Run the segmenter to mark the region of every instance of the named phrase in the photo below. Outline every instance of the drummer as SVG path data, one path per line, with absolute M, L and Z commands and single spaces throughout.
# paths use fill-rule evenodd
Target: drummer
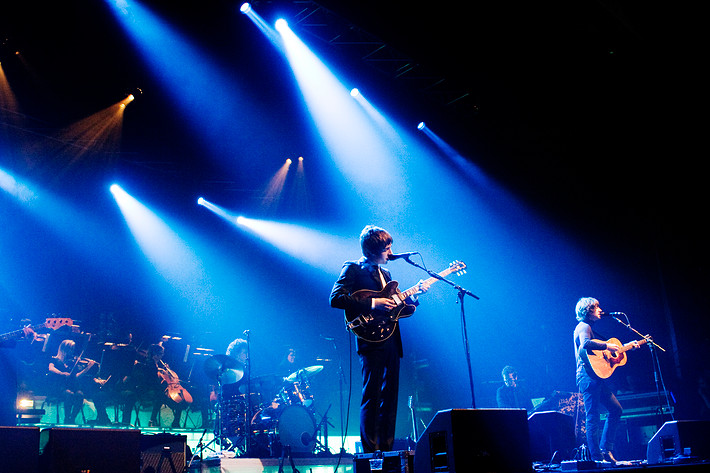
M 297 361 L 297 353 L 295 348 L 289 347 L 286 352 L 283 359 L 278 366 L 278 375 L 285 378 L 300 369 L 304 367 L 302 364 Z
M 238 338 L 229 343 L 225 354 L 236 362 L 233 367 L 226 369 L 222 375 L 223 394 L 227 396 L 239 394 L 239 389 L 245 378 L 248 368 L 248 344 L 246 340 Z

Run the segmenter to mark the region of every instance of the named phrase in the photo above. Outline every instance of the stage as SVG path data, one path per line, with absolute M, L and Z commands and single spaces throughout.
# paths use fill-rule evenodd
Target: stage
M 334 452 L 307 453 L 301 452 L 290 457 L 268 458 L 255 458 L 227 450 L 223 452 L 212 441 L 212 435 L 196 429 L 175 429 L 71 426 L 46 424 L 29 426 L 0 428 L 0 454 L 3 458 L 1 471 L 9 473 L 56 472 L 68 473 L 88 469 L 101 473 L 149 472 L 174 473 L 188 472 L 231 473 L 275 473 L 279 472 L 324 473 L 367 473 L 378 471 L 385 473 L 451 473 L 477 471 L 512 473 L 587 471 L 610 472 L 694 473 L 710 471 L 710 462 L 691 456 L 675 455 L 659 464 L 647 464 L 645 459 L 621 462 L 616 465 L 605 462 L 588 462 L 566 461 L 549 465 L 539 462 L 509 462 L 520 452 L 525 458 L 525 449 L 511 440 L 506 448 L 507 458 L 481 458 L 476 451 L 482 447 L 471 440 L 453 452 L 447 464 L 429 462 L 424 455 L 417 460 L 415 450 L 373 455 L 390 459 L 409 458 L 410 462 L 384 461 L 377 470 L 377 463 L 370 463 L 372 455 L 356 454 L 344 450 L 341 456 Z M 416 449 L 423 443 L 430 443 L 428 437 L 422 436 Z

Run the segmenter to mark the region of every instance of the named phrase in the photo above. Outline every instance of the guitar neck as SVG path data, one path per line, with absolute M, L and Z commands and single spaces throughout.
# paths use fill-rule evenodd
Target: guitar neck
M 24 332 L 25 328 L 21 329 L 10 332 L 0 335 L 0 341 L 12 340 L 19 337 L 24 336 Z M 42 323 L 28 328 L 32 329 L 31 330 L 35 331 L 46 327 L 46 323 Z
M 405 299 L 417 293 L 418 291 L 419 284 L 414 286 L 401 293 Z M 453 268 L 448 268 L 436 274 L 441 277 L 445 277 L 455 271 Z M 426 285 L 430 285 L 436 282 L 440 279 L 435 277 L 430 277 L 422 282 Z
M 630 342 L 626 344 L 625 344 L 621 347 L 620 352 L 621 353 L 628 351 L 634 348 L 634 343 L 638 343 L 639 346 L 641 346 L 647 342 L 647 340 L 646 339 L 642 339 L 635 342 Z

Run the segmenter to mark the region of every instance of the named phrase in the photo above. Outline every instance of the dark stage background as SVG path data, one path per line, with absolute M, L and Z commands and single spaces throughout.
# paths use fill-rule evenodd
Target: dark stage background
M 357 433 L 360 369 L 340 313 L 328 307 L 328 294 L 344 260 L 360 256 L 357 235 L 366 223 L 380 224 L 395 235 L 394 251 L 420 250 L 428 267 L 438 271 L 457 258 L 469 267 L 456 281 L 481 298 L 465 302 L 477 407 L 493 407 L 503 365 L 512 364 L 535 397 L 547 397 L 554 391 L 575 391 L 572 340 L 575 302 L 582 296 L 597 296 L 606 312 L 623 311 L 639 331 L 650 334 L 666 351 L 660 357 L 665 382 L 678 401 L 677 419 L 700 416 L 697 382 L 708 357 L 708 266 L 704 156 L 697 113 L 702 110 L 698 15 L 687 6 L 624 2 L 487 2 L 428 6 L 406 2 L 322 2 L 328 14 L 298 21 L 300 11 L 315 4 L 280 1 L 253 3 L 254 10 L 270 25 L 281 16 L 348 88 L 358 87 L 398 134 L 382 142 L 401 145 L 374 163 L 368 159 L 384 148 L 353 130 L 339 130 L 358 159 L 341 161 L 301 94 L 286 58 L 233 2 L 77 2 L 11 2 L 0 16 L 2 80 L 11 87 L 14 101 L 4 88 L 0 129 L 0 170 L 34 191 L 37 199 L 24 200 L 3 190 L 0 195 L 0 316 L 5 332 L 19 327 L 23 318 L 38 323 L 51 314 L 69 315 L 97 340 L 133 338 L 144 347 L 166 333 L 180 334 L 186 342 L 223 352 L 230 340 L 250 329 L 254 374 L 271 374 L 288 346 L 296 346 L 305 365 L 325 365 L 312 384 L 319 414 L 327 408 L 341 431 L 339 365 L 344 373 L 344 398 L 352 397 L 349 434 Z M 471 401 L 456 291 L 440 283 L 426 296 L 414 317 L 401 323 L 405 345 L 398 436 L 409 434 L 406 402 L 411 395 L 424 423 L 439 409 L 470 406 Z M 107 187 L 115 182 L 166 222 L 190 251 L 168 254 L 169 268 L 144 255 Z M 322 40 L 330 24 L 350 23 L 349 32 L 366 32 L 418 66 L 419 77 L 386 70 L 343 39 Z M 77 124 L 130 94 L 137 98 L 124 109 L 120 144 L 76 137 Z M 654 391 L 649 352 L 636 352 L 613 379 L 622 391 Z M 247 232 L 229 224 L 196 203 L 200 196 L 239 215 L 292 225 Z M 264 204 L 267 185 L 286 158 L 304 157 L 305 182 L 295 182 L 293 165 L 279 201 Z M 421 120 L 474 168 L 460 166 L 415 128 Z M 423 273 L 398 260 L 389 267 L 405 289 L 417 282 Z M 628 341 L 635 336 L 606 319 L 598 332 Z M 345 109 L 330 111 L 347 124 Z M 447 79 L 428 88 L 426 77 Z

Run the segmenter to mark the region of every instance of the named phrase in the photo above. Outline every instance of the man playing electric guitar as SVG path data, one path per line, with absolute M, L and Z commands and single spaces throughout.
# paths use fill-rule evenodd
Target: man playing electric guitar
M 621 352 L 622 347 L 615 343 L 596 340 L 591 326 L 602 318 L 603 312 L 595 298 L 585 297 L 579 300 L 576 306 L 576 316 L 578 323 L 574 331 L 574 340 L 576 364 L 576 379 L 579 390 L 583 397 L 586 415 L 586 430 L 587 444 L 592 460 L 599 461 L 605 460 L 616 463 L 613 453 L 614 440 L 623 409 L 614 394 L 605 383 L 588 365 L 587 355 L 594 350 L 607 350 L 613 359 Z M 608 412 L 607 418 L 601 430 L 600 409 L 602 405 Z M 638 342 L 634 342 L 633 349 L 638 348 Z
M 363 450 L 367 453 L 392 450 L 394 441 L 399 382 L 399 364 L 403 353 L 398 324 L 395 324 L 394 331 L 388 336 L 380 341 L 369 341 L 357 337 L 357 351 L 360 357 L 363 377 L 362 398 L 360 412 L 360 427 Z M 389 311 L 397 307 L 397 302 L 391 298 L 381 297 L 360 298 L 352 295 L 357 291 L 365 289 L 380 292 L 392 279 L 389 272 L 383 268 L 391 254 L 392 236 L 382 228 L 367 225 L 361 232 L 360 239 L 363 257 L 356 261 L 345 261 L 339 277 L 335 283 L 330 296 L 331 307 L 355 313 L 368 313 L 376 310 Z M 422 282 L 419 286 L 417 293 L 424 293 L 429 287 Z M 406 302 L 416 305 L 418 301 L 410 299 Z

